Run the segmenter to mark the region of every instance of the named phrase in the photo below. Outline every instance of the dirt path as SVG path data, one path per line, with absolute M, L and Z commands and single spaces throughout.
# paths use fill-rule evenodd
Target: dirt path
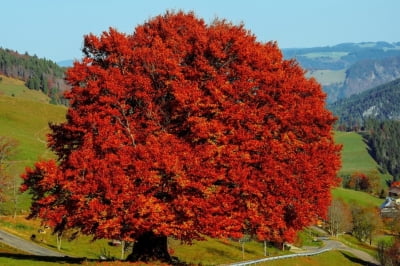
M 58 257 L 65 257 L 66 255 L 46 248 L 32 242 L 23 239 L 7 232 L 0 230 L 0 242 L 2 242 L 9 246 L 10 246 L 33 255 L 43 256 Z

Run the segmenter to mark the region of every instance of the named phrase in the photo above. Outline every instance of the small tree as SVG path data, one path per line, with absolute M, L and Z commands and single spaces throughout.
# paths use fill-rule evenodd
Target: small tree
M 381 182 L 381 178 L 378 171 L 376 169 L 368 172 L 367 175 L 369 181 L 370 189 L 369 187 L 369 192 L 377 196 L 380 196 L 385 193 L 381 191 L 383 190 L 383 188 Z
M 352 173 L 347 182 L 347 183 L 346 187 L 351 189 L 365 191 L 369 191 L 370 187 L 370 183 L 369 179 L 367 175 L 361 172 L 355 172 L 353 173 Z
M 381 266 L 393 266 L 397 264 L 392 264 L 392 261 L 390 257 L 389 250 L 393 245 L 394 244 L 384 240 L 380 240 L 377 245 L 377 258 Z
M 333 199 L 328 211 L 328 229 L 332 236 L 337 236 L 339 232 L 340 233 L 346 232 L 351 230 L 352 228 L 352 216 L 350 208 L 345 202 L 339 199 Z
M 8 169 L 10 165 L 10 159 L 15 153 L 18 146 L 18 142 L 14 139 L 10 137 L 0 136 L 0 201 L 4 201 L 7 197 L 7 193 L 6 188 L 11 186 L 12 187 L 14 183 L 14 181 L 10 176 L 8 172 Z
M 336 173 L 340 166 L 340 147 L 333 142 L 332 127 L 335 119 L 325 107 L 325 95 L 317 81 L 305 77 L 305 71 L 294 61 L 285 59 L 275 43 L 261 43 L 241 25 L 235 26 L 223 20 L 216 20 L 209 25 L 191 13 L 178 12 L 156 17 L 137 27 L 133 35 L 126 35 L 112 29 L 98 37 L 91 35 L 85 37 L 83 50 L 85 57 L 68 70 L 67 79 L 73 89 L 65 94 L 70 103 L 66 123 L 51 126 L 49 146 L 57 155 L 59 161 L 41 161 L 25 172 L 22 190 L 30 189 L 33 201 L 30 217 L 40 217 L 52 226 L 60 225 L 66 228 L 77 228 L 84 234 L 102 238 L 136 241 L 128 260 L 170 260 L 167 247 L 167 236 L 187 242 L 207 236 L 241 238 L 245 232 L 260 239 L 280 242 L 291 241 L 299 230 L 315 221 L 316 217 L 325 217 L 330 203 L 330 189 L 337 184 Z
M 382 266 L 393 266 L 400 265 L 400 242 L 399 238 L 397 238 L 391 243 L 389 242 L 381 241 L 378 243 L 378 247 L 377 256 L 378 260 Z
M 358 240 L 363 242 L 369 240 L 370 246 L 372 243 L 373 234 L 382 227 L 382 222 L 379 214 L 376 209 L 365 208 L 357 206 L 353 206 L 352 209 L 353 228 L 352 233 Z

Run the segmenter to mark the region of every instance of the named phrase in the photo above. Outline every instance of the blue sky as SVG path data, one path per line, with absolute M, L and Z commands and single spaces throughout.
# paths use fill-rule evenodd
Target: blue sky
M 277 41 L 280 48 L 329 46 L 345 42 L 356 42 L 379 41 L 396 42 L 400 41 L 400 0 L 248 0 L 244 1 L 230 0 L 201 0 L 197 1 L 181 0 L 108 0 L 3 0 L 1 4 L 0 25 L 0 47 L 16 50 L 21 53 L 27 52 L 56 61 L 60 61 L 68 59 L 79 59 L 83 56 L 81 52 L 83 35 L 90 33 L 98 34 L 112 26 L 123 32 L 132 33 L 136 25 L 140 24 L 152 17 L 163 13 L 168 9 L 193 11 L 207 22 L 212 21 L 215 17 L 224 18 L 236 24 L 243 22 L 246 28 L 256 35 L 259 41 Z

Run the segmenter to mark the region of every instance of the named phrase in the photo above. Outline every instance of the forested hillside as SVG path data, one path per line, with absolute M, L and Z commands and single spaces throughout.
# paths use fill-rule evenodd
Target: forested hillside
M 370 118 L 381 120 L 396 120 L 400 119 L 400 79 L 398 79 L 393 81 L 366 91 L 362 93 L 349 97 L 349 98 L 340 100 L 328 106 L 339 119 L 338 124 L 339 129 L 357 130 L 364 126 L 366 120 Z
M 381 121 L 371 120 L 366 121 L 366 130 L 367 132 L 366 137 L 371 154 L 379 164 L 383 172 L 386 172 L 392 175 L 394 180 L 395 181 L 399 180 L 400 176 L 400 121 L 386 120 L 388 121 Z
M 22 55 L 12 50 L 0 48 L 0 74 L 10 77 L 23 80 L 28 88 L 34 90 L 39 90 L 51 98 L 51 103 L 61 103 L 65 102 L 62 97 L 62 92 L 68 88 L 64 80 L 64 76 L 65 68 L 62 68 L 50 60 L 45 59 L 41 59 L 36 56 L 31 56 L 26 53 Z

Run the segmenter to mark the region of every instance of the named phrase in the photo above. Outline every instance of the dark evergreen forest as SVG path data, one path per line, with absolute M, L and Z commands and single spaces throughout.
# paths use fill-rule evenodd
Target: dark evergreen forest
M 393 181 L 398 181 L 400 178 L 400 121 L 396 121 L 392 120 L 381 121 L 370 119 L 365 122 L 366 132 L 365 136 L 370 149 L 370 153 L 379 164 L 382 171 L 388 173 L 392 175 L 394 179 Z
M 379 121 L 390 120 L 400 120 L 400 79 L 398 79 L 393 81 L 350 97 L 349 98 L 340 100 L 328 106 L 329 109 L 338 117 L 337 128 L 340 130 L 359 130 L 365 128 L 365 122 L 369 119 L 374 119 Z

